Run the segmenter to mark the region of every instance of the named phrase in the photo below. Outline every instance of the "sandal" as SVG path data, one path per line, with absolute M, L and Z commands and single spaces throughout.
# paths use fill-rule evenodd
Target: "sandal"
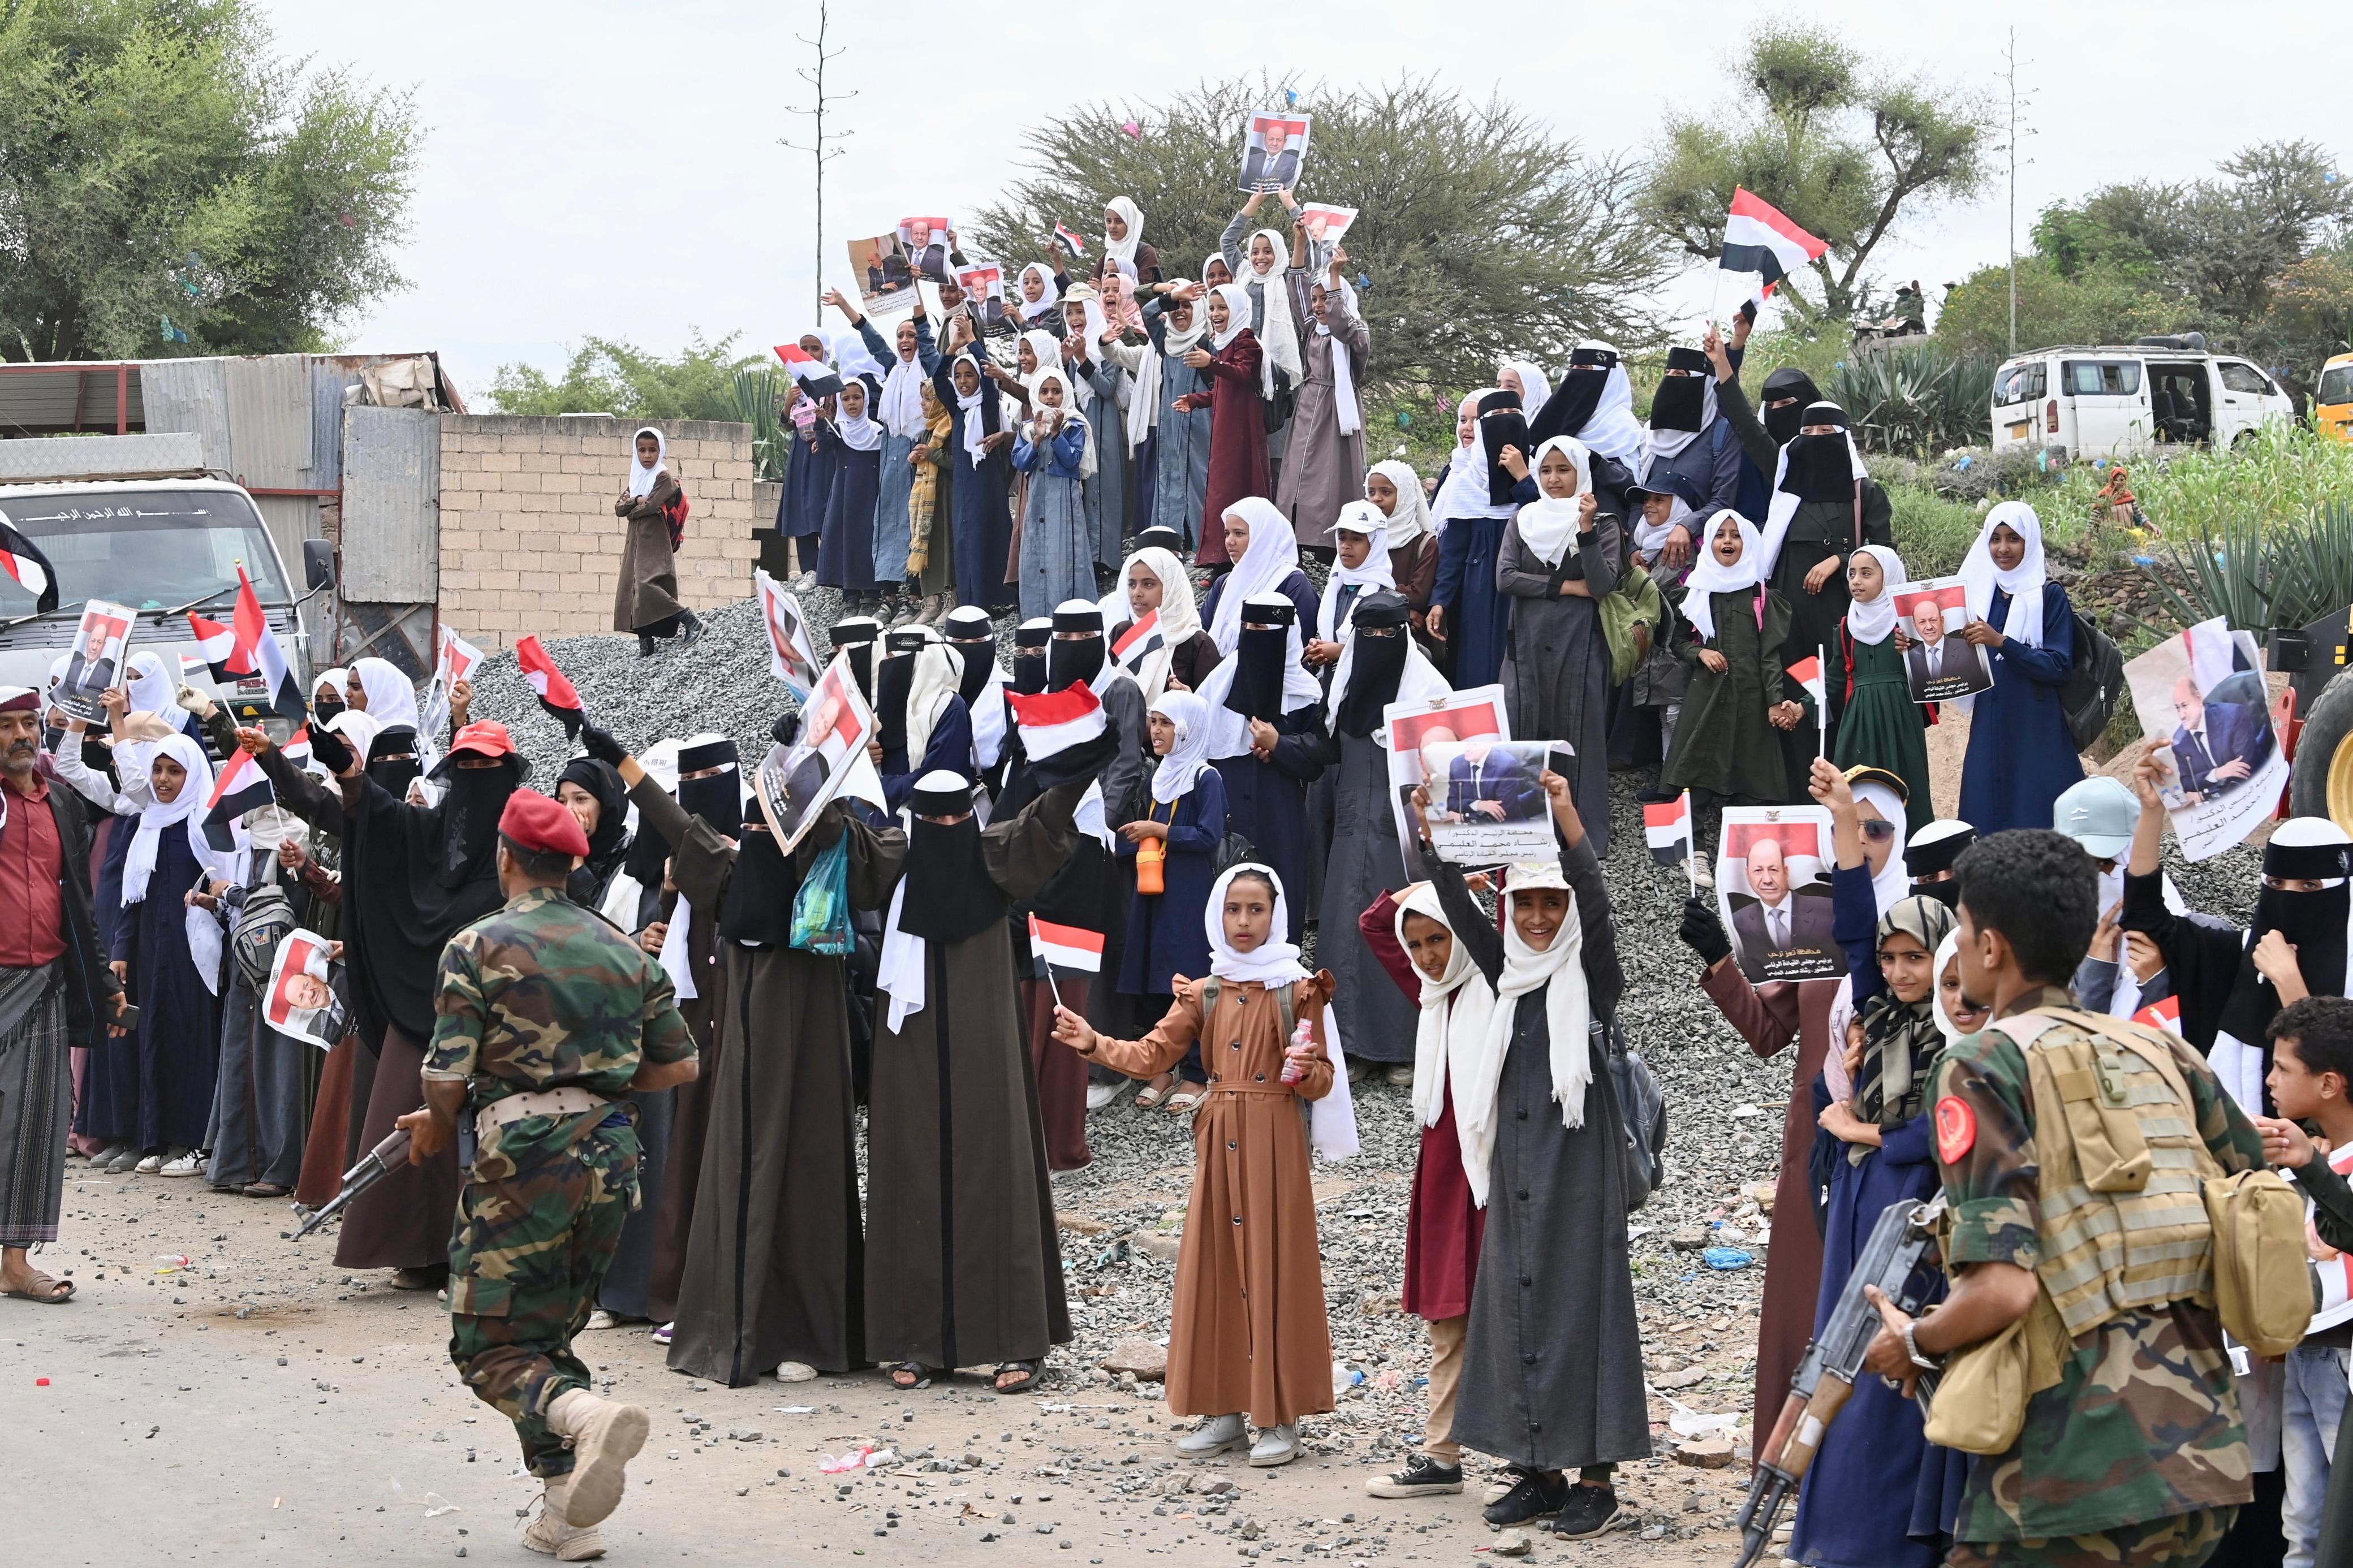
M 1137 1109 L 1147 1110 L 1159 1107 L 1174 1089 L 1174 1085 L 1165 1087 L 1148 1082 L 1136 1092 L 1135 1102 Z
M 229 1191 L 239 1191 L 243 1196 L 252 1198 L 273 1199 L 285 1197 L 290 1194 L 292 1188 L 271 1182 L 257 1181 L 239 1189 L 224 1188 L 216 1190 Z
M 888 1369 L 888 1375 L 893 1387 L 904 1393 L 927 1389 L 932 1384 L 933 1370 L 914 1362 L 902 1362 Z
M 5 1295 L 42 1304 L 63 1304 L 70 1300 L 76 1288 L 76 1282 L 69 1279 L 62 1280 L 38 1270 L 33 1270 L 23 1288 L 6 1289 Z
M 1184 1115 L 1193 1112 L 1206 1095 L 1206 1087 L 1188 1082 L 1179 1085 L 1165 1102 L 1164 1110 L 1171 1115 Z
M 1036 1387 L 1039 1377 L 1040 1361 L 1010 1361 L 1000 1364 L 996 1373 L 996 1392 L 1000 1394 L 1016 1394 L 1028 1392 Z M 1017 1381 L 1008 1384 L 1002 1380 L 1009 1373 L 1015 1375 Z

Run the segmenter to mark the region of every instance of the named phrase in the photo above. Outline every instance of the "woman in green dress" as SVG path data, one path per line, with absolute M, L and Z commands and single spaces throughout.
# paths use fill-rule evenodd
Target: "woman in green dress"
M 1831 760 L 1842 770 L 1858 764 L 1883 768 L 1901 778 L 1920 821 L 1934 816 L 1925 739 L 1926 711 L 1912 697 L 1902 656 L 1892 635 L 1897 619 L 1893 593 L 1908 581 L 1907 570 L 1894 549 L 1881 544 L 1863 544 L 1850 555 L 1845 572 L 1852 601 L 1836 636 L 1839 660 L 1828 681 L 1833 727 Z
M 1757 529 L 1729 508 L 1716 512 L 1703 532 L 1704 550 L 1688 578 L 1672 647 L 1693 671 L 1658 788 L 1664 793 L 1693 789 L 1696 804 L 1783 805 L 1793 801 L 1778 731 L 1786 731 L 1804 716 L 1803 707 L 1787 697 L 1778 651 L 1788 636 L 1791 615 L 1787 599 L 1760 582 L 1762 555 Z

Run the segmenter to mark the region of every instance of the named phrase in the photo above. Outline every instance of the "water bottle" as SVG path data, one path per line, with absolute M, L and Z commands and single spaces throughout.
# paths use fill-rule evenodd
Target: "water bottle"
M 1137 844 L 1134 858 L 1137 892 L 1148 896 L 1163 894 L 1165 890 L 1165 868 L 1166 849 L 1163 841 L 1156 839 L 1145 839 Z
M 153 1257 L 153 1272 L 159 1276 L 171 1274 L 191 1268 L 194 1260 L 186 1255 L 163 1254 Z
M 1281 1074 L 1281 1080 L 1286 1084 L 1296 1084 L 1304 1074 L 1304 1058 L 1286 1055 L 1285 1063 Z M 1310 1021 L 1303 1017 L 1298 1020 L 1291 1037 L 1291 1045 L 1294 1047 L 1313 1045 L 1313 1032 Z

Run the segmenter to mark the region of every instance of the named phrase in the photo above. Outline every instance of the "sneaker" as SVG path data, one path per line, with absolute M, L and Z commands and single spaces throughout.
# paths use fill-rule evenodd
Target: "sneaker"
M 135 1160 L 135 1152 L 126 1143 L 113 1143 L 106 1146 L 90 1157 L 89 1170 L 94 1173 L 111 1171 L 126 1152 L 132 1153 Z
M 1409 1064 L 1397 1064 L 1387 1068 L 1384 1080 L 1392 1087 L 1410 1087 L 1414 1080 L 1414 1068 Z
M 1512 1491 L 1524 1479 L 1525 1472 L 1515 1466 L 1505 1466 L 1493 1473 L 1482 1497 L 1482 1506 L 1499 1501 Z
M 1181 1457 L 1201 1459 L 1224 1451 L 1243 1440 L 1247 1433 L 1243 1417 L 1240 1413 L 1208 1417 L 1194 1431 L 1178 1439 L 1176 1447 Z
M 1458 1494 L 1463 1490 L 1463 1479 L 1460 1465 L 1443 1465 L 1426 1455 L 1416 1455 L 1404 1470 L 1366 1480 L 1365 1490 L 1375 1498 L 1403 1499 L 1428 1495 Z
M 1249 1463 L 1255 1468 L 1272 1468 L 1287 1464 L 1297 1457 L 1299 1450 L 1296 1424 L 1283 1424 L 1262 1429 L 1250 1451 Z
M 1503 1498 L 1484 1508 L 1483 1517 L 1489 1524 L 1505 1528 L 1557 1512 L 1567 1504 L 1569 1483 L 1558 1473 L 1539 1472 L 1523 1475 Z
M 1130 1079 L 1113 1083 L 1090 1083 L 1087 1091 L 1087 1108 L 1089 1111 L 1099 1110 L 1113 1103 L 1134 1081 Z
M 666 1346 L 671 1342 L 675 1326 L 674 1321 L 659 1325 L 651 1331 L 650 1337 L 654 1342 Z
M 168 1156 L 164 1151 L 140 1157 L 131 1168 L 136 1174 L 154 1174 L 159 1173 Z
M 1712 869 L 1706 861 L 1694 857 L 1687 864 L 1690 877 L 1694 885 L 1701 889 L 1712 889 L 1716 886 Z
M 204 1162 L 198 1152 L 192 1150 L 181 1150 L 175 1152 L 161 1165 L 157 1173 L 166 1177 L 189 1177 L 196 1174 L 204 1168 Z
M 1599 1536 L 1615 1527 L 1620 1517 L 1619 1502 L 1612 1487 L 1592 1487 L 1570 1484 L 1567 1489 L 1568 1496 L 1549 1527 L 1556 1536 L 1568 1540 L 1580 1540 Z

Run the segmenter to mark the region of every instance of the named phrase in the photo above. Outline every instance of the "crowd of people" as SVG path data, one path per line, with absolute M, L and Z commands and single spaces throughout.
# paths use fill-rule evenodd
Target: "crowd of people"
M 1792 370 L 1741 388 L 1748 320 L 1674 350 L 1645 421 L 1615 348 L 1583 343 L 1556 376 L 1519 360 L 1464 398 L 1445 472 L 1365 462 L 1362 388 L 1377 348 L 1333 252 L 1252 226 L 1252 196 L 1196 280 L 1166 276 L 1134 201 L 1114 201 L 1091 275 L 1033 264 L 1006 300 L 917 301 L 889 339 L 836 294 L 852 335 L 804 339 L 808 377 L 777 527 L 844 603 L 829 640 L 874 716 L 870 778 L 780 840 L 746 776 L 794 754 L 804 716 L 787 705 L 760 758 L 722 734 L 620 737 L 586 722 L 548 805 L 467 684 L 426 695 L 375 658 L 314 684 L 304 753 L 231 718 L 141 654 L 95 733 L 33 692 L 0 692 L 0 1231 L 10 1295 L 69 1300 L 25 1249 L 55 1238 L 62 1170 L 142 1173 L 311 1205 L 395 1126 L 418 1129 L 412 1160 L 348 1208 L 335 1262 L 448 1295 L 470 1384 L 515 1420 L 567 1552 L 618 1499 L 617 1468 L 566 1479 L 622 1418 L 587 1392 L 567 1342 L 592 1321 L 650 1331 L 675 1370 L 728 1385 L 874 1369 L 903 1391 L 976 1365 L 1007 1395 L 1034 1389 L 1071 1332 L 1050 1174 L 1089 1163 L 1088 1120 L 1134 1081 L 1139 1108 L 1190 1115 L 1198 1156 L 1168 1331 L 1167 1405 L 1199 1421 L 1176 1449 L 1281 1466 L 1335 1399 L 1309 1159 L 1356 1152 L 1355 1083 L 1397 1086 L 1419 1129 L 1401 1293 L 1430 1332 L 1429 1416 L 1416 1453 L 1366 1487 L 1390 1499 L 1462 1491 L 1465 1450 L 1497 1461 L 1484 1517 L 1584 1540 L 1623 1523 L 1614 1468 L 1653 1452 L 1627 1228 L 1646 1130 L 1621 1098 L 1621 934 L 1611 913 L 1610 769 L 1658 767 L 1648 799 L 1825 808 L 1838 980 L 1754 981 L 1710 900 L 1683 910 L 1697 984 L 1760 1057 L 1796 1047 L 1758 1335 L 1755 1421 L 1760 1441 L 1883 1210 L 1945 1194 L 1951 1296 L 1916 1324 L 1896 1312 L 1809 1475 L 1787 1554 L 1801 1563 L 2329 1562 L 2316 1542 L 2353 1537 L 2328 1471 L 2346 1390 L 2346 1328 L 2324 1325 L 2284 1360 L 2235 1362 L 2222 1340 L 2204 1229 L 2158 1287 L 2103 1252 L 2063 1283 L 2044 1265 L 2090 1201 L 2037 1182 L 2035 1134 L 2053 1135 L 2045 1047 L 2093 1052 L 2171 1172 L 2292 1169 L 2323 1237 L 2353 1236 L 2353 1192 L 2298 1124 L 2353 1138 L 2353 1005 L 2344 1002 L 2353 839 L 2305 817 L 2271 835 L 2252 929 L 2184 909 L 2162 874 L 2158 763 L 2085 779 L 2061 706 L 2075 621 L 2024 503 L 1992 507 L 1960 572 L 1993 685 L 1975 696 L 1957 818 L 1941 818 L 1891 598 L 1907 574 L 1844 414 Z M 479 1108 L 478 1183 L 513 1087 L 626 1106 L 635 1150 L 587 1134 L 598 1191 L 638 1194 L 502 1331 L 459 1139 L 426 1128 Z M 1551 760 L 1535 781 L 1554 853 L 1475 870 L 1432 846 L 1447 802 L 1392 786 L 1387 710 L 1488 686 Z M 484 1030 L 490 949 L 600 940 L 595 910 L 638 958 L 602 958 L 628 1007 L 593 1074 Z M 2004 1447 L 1943 1444 L 1896 1383 L 1917 1367 L 2024 1332 L 2057 1295 L 2065 1319 Z M 624 459 L 630 552 L 616 629 L 693 643 L 660 531 L 682 514 L 650 429 Z M 323 1056 L 263 1016 L 272 942 L 296 927 L 332 938 L 350 1026 Z M 270 787 L 227 837 L 206 831 L 215 768 L 249 765 Z M 1095 969 L 1055 968 L 1031 937 L 1043 925 L 1099 938 Z M 523 1113 L 535 1158 L 591 1160 Z M 2119 1205 L 2098 1223 L 2132 1237 L 2149 1210 Z M 2131 1022 L 2171 995 L 2173 1035 Z M 1822 709 L 1792 667 L 1820 654 Z

